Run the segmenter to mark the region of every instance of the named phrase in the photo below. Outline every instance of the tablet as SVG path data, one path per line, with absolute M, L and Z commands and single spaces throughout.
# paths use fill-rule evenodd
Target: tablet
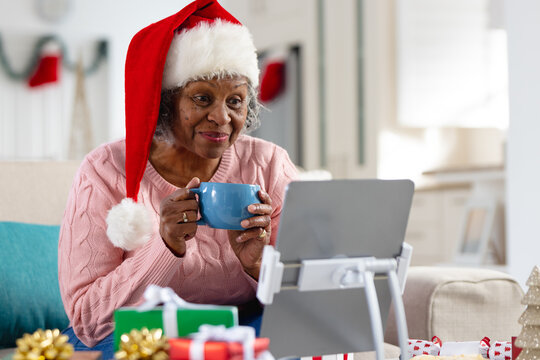
M 359 180 L 300 181 L 290 183 L 286 191 L 276 246 L 281 255 L 281 260 L 285 265 L 281 291 L 275 294 L 272 304 L 265 306 L 261 328 L 261 336 L 270 338 L 270 351 L 276 358 L 313 356 L 374 350 L 369 313 L 363 288 L 300 292 L 294 289 L 300 268 L 293 266 L 303 260 L 347 257 L 374 256 L 378 258 L 396 258 L 401 252 L 415 185 L 409 180 L 392 180 L 364 179 Z M 385 325 L 391 300 L 386 278 L 378 280 L 376 275 L 375 284 L 379 302 L 383 325 Z

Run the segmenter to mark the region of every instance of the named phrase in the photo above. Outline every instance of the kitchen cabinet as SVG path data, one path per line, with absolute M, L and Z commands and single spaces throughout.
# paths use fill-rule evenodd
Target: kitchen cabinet
M 405 241 L 412 245 L 414 249 L 411 265 L 432 265 L 440 263 L 448 263 L 453 261 L 455 252 L 458 245 L 462 220 L 466 204 L 469 198 L 471 190 L 470 186 L 466 184 L 457 184 L 449 186 L 438 186 L 419 188 L 415 191 L 405 237 Z

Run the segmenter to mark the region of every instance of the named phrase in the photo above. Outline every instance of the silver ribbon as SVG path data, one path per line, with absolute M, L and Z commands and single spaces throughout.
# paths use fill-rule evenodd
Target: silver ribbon
M 248 326 L 237 326 L 230 328 L 226 328 L 222 325 L 215 326 L 209 325 L 201 325 L 198 333 L 193 334 L 190 336 L 193 340 L 190 346 L 190 360 L 204 360 L 204 343 L 208 341 L 241 342 L 243 346 L 243 360 L 254 360 L 255 329 Z
M 162 303 L 163 305 L 163 329 L 166 336 L 170 338 L 177 338 L 178 336 L 177 309 L 181 308 L 186 309 L 204 310 L 215 309 L 216 305 L 196 304 L 188 302 L 179 297 L 171 288 L 167 287 L 163 288 L 156 285 L 149 285 L 146 289 L 143 296 L 146 301 L 137 308 L 137 311 L 141 312 L 150 310 Z

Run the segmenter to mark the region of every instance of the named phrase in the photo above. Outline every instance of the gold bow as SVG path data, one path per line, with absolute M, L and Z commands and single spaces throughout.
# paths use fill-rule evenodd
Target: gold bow
M 169 346 L 167 339 L 163 334 L 162 329 L 158 329 L 148 330 L 147 328 L 143 328 L 139 331 L 134 329 L 128 334 L 122 334 L 119 346 L 120 350 L 115 353 L 115 358 L 118 360 L 168 360 L 169 358 L 168 352 Z
M 68 336 L 62 335 L 58 329 L 50 330 L 44 330 L 40 329 L 32 334 L 24 334 L 22 338 L 16 339 L 17 349 L 13 356 L 13 360 L 68 360 L 72 355 L 74 350 L 72 345 L 68 343 Z

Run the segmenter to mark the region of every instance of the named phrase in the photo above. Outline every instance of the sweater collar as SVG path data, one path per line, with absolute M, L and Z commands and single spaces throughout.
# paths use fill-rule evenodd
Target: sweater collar
M 226 182 L 231 165 L 232 164 L 233 152 L 235 148 L 235 143 L 232 146 L 225 150 L 221 158 L 218 168 L 209 181 L 210 182 Z M 179 188 L 175 186 L 166 181 L 156 170 L 153 166 L 149 160 L 147 163 L 144 175 L 143 180 L 147 179 L 154 183 L 158 188 L 163 189 L 168 189 L 172 188 L 177 189 Z

